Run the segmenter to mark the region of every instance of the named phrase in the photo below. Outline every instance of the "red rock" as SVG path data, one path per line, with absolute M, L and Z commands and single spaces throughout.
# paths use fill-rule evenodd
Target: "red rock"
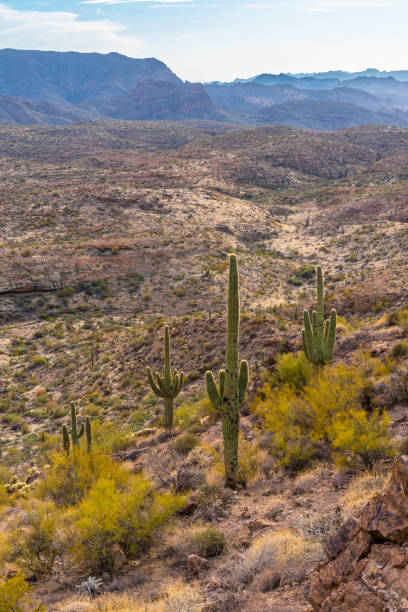
M 375 496 L 363 509 L 358 517 L 347 521 L 329 541 L 327 546 L 328 562 L 320 568 L 311 581 L 309 589 L 309 599 L 315 609 L 327 612 L 355 611 L 364 612 L 381 612 L 385 610 L 404 610 L 401 602 L 408 600 L 408 548 L 401 545 L 406 542 L 408 535 L 408 457 L 399 457 L 395 461 L 391 478 L 382 493 Z

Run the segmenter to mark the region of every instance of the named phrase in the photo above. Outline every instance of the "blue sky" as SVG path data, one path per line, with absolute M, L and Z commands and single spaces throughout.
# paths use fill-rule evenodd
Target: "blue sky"
M 190 80 L 231 80 L 237 77 L 248 77 L 263 72 L 297 72 L 336 69 L 360 70 L 370 66 L 385 69 L 408 68 L 408 44 L 407 40 L 408 0 L 0 0 L 0 47 L 108 52 L 115 51 L 134 57 L 156 57 L 162 60 L 182 78 Z

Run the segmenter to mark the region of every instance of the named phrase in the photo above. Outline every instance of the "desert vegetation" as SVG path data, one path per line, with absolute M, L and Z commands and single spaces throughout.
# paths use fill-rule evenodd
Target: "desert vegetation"
M 55 136 L 52 128 L 1 128 L 3 141 L 13 145 L 0 159 L 5 179 L 1 204 L 3 216 L 0 326 L 0 610 L 107 610 L 313 610 L 308 593 L 318 567 L 329 559 L 328 542 L 346 520 L 352 520 L 387 484 L 394 458 L 407 452 L 408 348 L 404 159 L 408 144 L 405 130 L 368 127 L 325 135 L 274 127 L 208 135 L 208 127 L 130 123 L 131 139 L 121 122 L 112 122 L 104 134 L 92 126 L 60 128 L 61 159 L 50 158 Z M 86 134 L 94 145 L 92 158 L 85 151 Z M 167 151 L 157 150 L 164 129 Z

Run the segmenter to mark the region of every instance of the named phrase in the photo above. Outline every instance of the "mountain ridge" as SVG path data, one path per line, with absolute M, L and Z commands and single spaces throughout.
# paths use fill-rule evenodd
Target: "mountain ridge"
M 371 123 L 405 127 L 407 123 L 408 101 L 408 70 L 382 71 L 371 68 L 356 73 L 340 70 L 316 73 L 278 74 L 262 73 L 248 79 L 236 79 L 232 82 L 192 83 L 180 79 L 166 64 L 155 58 L 134 59 L 114 52 L 108 54 L 4 49 L 0 53 L 0 123 L 64 125 L 68 123 L 104 119 L 181 121 L 191 119 L 200 119 L 249 125 L 275 125 L 277 121 L 283 124 L 319 130 L 330 130 Z

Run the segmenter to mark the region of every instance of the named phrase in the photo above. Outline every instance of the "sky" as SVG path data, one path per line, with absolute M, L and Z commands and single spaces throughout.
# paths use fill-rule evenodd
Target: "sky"
M 0 0 L 0 48 L 32 49 L 105 53 L 115 51 L 135 58 L 155 57 L 163 61 L 182 79 L 192 81 L 230 81 L 236 78 L 247 78 L 260 73 L 309 72 L 341 69 L 358 71 L 372 66 L 379 69 L 408 69 L 408 41 L 406 32 L 408 21 L 408 0 Z

